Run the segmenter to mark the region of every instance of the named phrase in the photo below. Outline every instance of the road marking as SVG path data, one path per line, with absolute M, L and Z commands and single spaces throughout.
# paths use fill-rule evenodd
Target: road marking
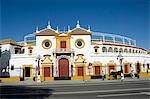
M 150 95 L 150 92 L 141 92 L 141 94 L 148 95 Z
M 82 91 L 68 92 L 57 92 L 43 93 L 15 93 L 11 94 L 13 93 L 1 94 L 3 96 L 11 96 L 14 95 L 12 96 L 19 95 L 49 95 L 47 94 L 56 95 L 61 95 L 66 94 L 64 95 L 75 94 L 88 94 L 93 93 L 106 92 L 114 92 L 127 91 L 131 91 L 144 90 L 150 90 L 149 88 L 135 88 L 131 89 L 121 89 L 107 90 L 101 90 L 87 91 Z M 148 94 L 146 93 L 140 93 L 143 94 Z
M 129 93 L 117 94 L 113 94 L 101 95 L 97 95 L 98 98 L 107 97 L 113 97 L 118 96 L 116 97 L 123 96 L 127 96 L 140 95 L 150 95 L 150 93 L 148 92 L 140 92 L 138 93 Z
M 130 96 L 135 95 L 140 95 L 140 93 L 128 93 L 124 94 L 113 94 L 101 95 L 97 95 L 98 98 L 105 97 L 111 97 L 118 96 L 116 97 L 123 96 L 128 96 L 132 95 Z
M 143 90 L 147 90 L 148 89 L 149 91 L 149 88 L 135 88 L 131 89 L 120 89 L 106 90 L 101 90 L 87 91 L 82 91 L 68 92 L 53 92 L 52 94 L 56 95 L 65 94 L 84 94 L 93 93 L 106 92 L 114 92 L 127 91 L 132 91 Z

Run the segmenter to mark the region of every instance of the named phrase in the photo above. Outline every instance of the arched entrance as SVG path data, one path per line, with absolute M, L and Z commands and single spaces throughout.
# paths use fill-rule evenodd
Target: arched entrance
M 64 58 L 61 58 L 58 63 L 59 65 L 59 77 L 69 77 L 69 63 L 68 59 Z

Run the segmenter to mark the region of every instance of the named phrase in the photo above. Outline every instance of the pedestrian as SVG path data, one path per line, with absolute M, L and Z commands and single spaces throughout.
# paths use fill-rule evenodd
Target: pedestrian
M 106 79 L 105 78 L 104 75 L 105 77 L 104 71 L 102 71 L 102 80 Z
M 131 74 L 132 79 L 134 79 L 135 75 L 134 74 L 134 69 L 133 71 L 132 69 Z
M 121 74 L 121 83 L 124 79 L 124 75 L 122 71 Z
M 140 71 L 138 69 L 137 73 L 137 77 L 139 80 L 140 76 Z

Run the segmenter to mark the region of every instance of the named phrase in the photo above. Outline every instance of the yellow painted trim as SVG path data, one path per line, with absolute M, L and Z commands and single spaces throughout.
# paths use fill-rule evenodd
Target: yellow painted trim
M 20 81 L 20 77 L 11 77 L 9 78 L 0 78 L 1 81 L 3 82 L 7 81 L 5 82 L 10 81 Z
M 70 48 L 70 36 L 64 36 L 66 37 L 62 36 L 64 37 L 60 36 L 57 36 L 56 39 L 56 48 L 60 48 L 60 41 L 66 41 L 66 48 Z
M 107 73 L 106 78 L 109 78 L 110 73 L 109 72 L 109 66 L 114 65 L 114 71 L 116 71 L 116 65 L 117 67 L 116 63 L 107 63 Z
M 52 42 L 50 41 L 52 40 L 46 39 L 42 41 L 42 47 L 45 49 L 50 49 L 52 46 Z M 50 44 L 50 46 L 48 47 L 45 46 L 45 42 L 49 42 Z
M 24 73 L 23 75 L 25 79 L 25 67 L 30 67 L 30 78 L 34 77 L 33 76 L 32 73 L 33 65 L 31 64 L 32 65 L 28 64 L 30 65 L 23 65 Z
M 75 76 L 71 77 L 71 80 L 90 80 L 90 76 L 89 75 L 85 75 L 83 76 Z M 84 77 L 84 78 L 83 79 L 83 77 Z
M 95 72 L 95 66 L 99 66 L 100 68 L 100 75 L 102 72 L 102 63 L 92 63 L 93 71 L 93 75 L 95 76 L 96 75 Z
M 41 79 L 44 80 L 54 80 L 54 78 L 52 76 L 52 64 L 42 64 L 42 72 Z M 44 67 L 50 67 L 50 77 L 44 77 Z
M 85 43 L 83 39 L 79 38 L 74 42 L 76 43 L 74 43 L 76 47 L 80 49 L 84 47 L 85 45 Z M 84 44 L 82 46 L 78 46 L 77 43 L 79 41 L 80 41 Z
M 140 78 L 149 77 L 150 77 L 150 71 L 149 73 L 145 72 L 141 72 L 143 73 L 140 73 Z
M 78 76 L 78 67 L 83 67 L 83 73 L 84 71 L 83 76 L 87 75 L 86 74 L 86 63 L 75 63 L 75 76 Z M 82 76 L 81 75 L 81 77 L 82 77 Z

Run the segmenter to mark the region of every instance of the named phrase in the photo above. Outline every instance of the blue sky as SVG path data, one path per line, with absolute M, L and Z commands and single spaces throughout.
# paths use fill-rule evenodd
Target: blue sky
M 0 7 L 1 12 L 0 25 L 1 29 L 0 31 L 1 37 L 0 39 L 4 39 L 9 38 L 19 41 L 23 40 L 23 36 L 34 32 L 35 31 L 35 27 L 38 25 L 40 29 L 45 28 L 47 25 L 47 21 L 50 20 L 53 28 L 54 26 L 55 30 L 57 25 L 58 25 L 60 30 L 64 30 L 64 26 L 66 29 L 68 24 L 69 25 L 73 28 L 75 27 L 77 19 L 78 20 L 80 20 L 80 23 L 82 27 L 87 28 L 87 24 L 91 26 L 91 30 L 96 31 L 105 32 L 122 35 L 132 38 L 136 40 L 137 40 L 137 44 L 139 47 L 143 47 L 147 49 L 150 49 L 150 44 L 149 37 L 150 39 L 149 22 L 150 22 L 149 17 L 150 4 L 148 0 L 1 0 L 1 9 Z

